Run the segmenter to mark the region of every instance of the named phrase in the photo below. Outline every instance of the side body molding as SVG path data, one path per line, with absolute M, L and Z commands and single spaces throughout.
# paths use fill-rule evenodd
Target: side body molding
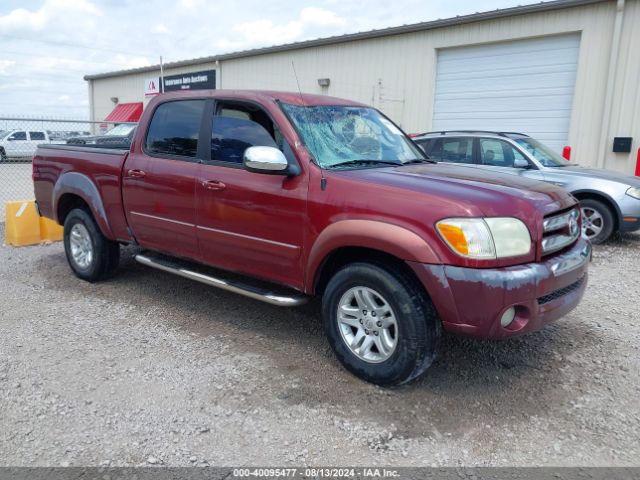
M 66 194 L 73 194 L 78 196 L 84 200 L 89 206 L 96 221 L 103 234 L 110 239 L 114 239 L 107 217 L 101 196 L 95 183 L 88 176 L 75 172 L 68 172 L 60 176 L 53 189 L 52 196 L 52 200 L 53 212 L 59 224 L 61 223 L 58 214 L 59 200 Z
M 325 260 L 331 252 L 344 247 L 361 247 L 373 249 L 384 252 L 406 261 L 434 264 L 440 264 L 441 260 L 427 241 L 411 230 L 397 225 L 373 220 L 342 220 L 328 226 L 320 233 L 312 247 L 308 258 L 305 279 L 305 290 L 309 293 L 314 290 L 317 275 Z

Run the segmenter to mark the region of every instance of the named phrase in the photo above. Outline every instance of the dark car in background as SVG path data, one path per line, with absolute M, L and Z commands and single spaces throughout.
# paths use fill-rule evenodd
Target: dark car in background
M 73 145 L 99 146 L 105 148 L 128 149 L 134 136 L 136 124 L 125 123 L 117 125 L 103 135 L 91 136 L 81 136 L 69 138 L 66 143 Z

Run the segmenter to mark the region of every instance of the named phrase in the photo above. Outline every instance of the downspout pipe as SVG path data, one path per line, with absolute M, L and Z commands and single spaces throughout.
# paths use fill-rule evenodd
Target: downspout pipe
M 95 114 L 95 108 L 94 85 L 94 80 L 88 80 L 89 107 L 89 121 L 96 121 Z M 90 128 L 92 136 L 96 134 L 95 128 L 95 124 L 91 124 Z
M 616 14 L 614 26 L 607 79 L 605 96 L 604 111 L 602 119 L 602 123 L 600 145 L 598 158 L 596 160 L 596 167 L 605 168 L 605 161 L 607 153 L 607 147 L 609 143 L 609 136 L 611 129 L 612 105 L 614 93 L 621 39 L 623 21 L 625 4 L 625 0 L 617 0 L 616 9 Z

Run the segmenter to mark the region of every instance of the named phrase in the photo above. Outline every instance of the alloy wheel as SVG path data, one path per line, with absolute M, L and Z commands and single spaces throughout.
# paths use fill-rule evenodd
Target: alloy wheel
M 392 355 L 396 348 L 398 340 L 398 327 L 395 314 L 388 301 L 379 293 L 368 287 L 358 286 L 349 289 L 342 296 L 338 304 L 337 320 L 339 329 L 343 340 L 351 352 L 359 358 L 370 363 L 382 363 Z
M 89 232 L 85 226 L 80 223 L 76 223 L 71 229 L 69 237 L 69 243 L 73 260 L 79 268 L 86 269 L 90 266 L 93 260 L 93 246 Z
M 581 207 L 582 217 L 582 236 L 587 239 L 591 240 L 601 233 L 604 227 L 604 219 L 601 213 L 596 209 L 589 207 Z

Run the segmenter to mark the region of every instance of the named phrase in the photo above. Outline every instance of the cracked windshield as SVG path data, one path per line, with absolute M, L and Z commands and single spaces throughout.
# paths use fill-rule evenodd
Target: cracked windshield
M 324 168 L 335 168 L 345 165 L 356 166 L 360 163 L 401 164 L 412 161 L 424 159 L 424 154 L 410 142 L 398 128 L 375 109 L 351 106 L 298 106 L 283 103 L 282 107 L 292 120 L 305 144 L 319 165 Z

